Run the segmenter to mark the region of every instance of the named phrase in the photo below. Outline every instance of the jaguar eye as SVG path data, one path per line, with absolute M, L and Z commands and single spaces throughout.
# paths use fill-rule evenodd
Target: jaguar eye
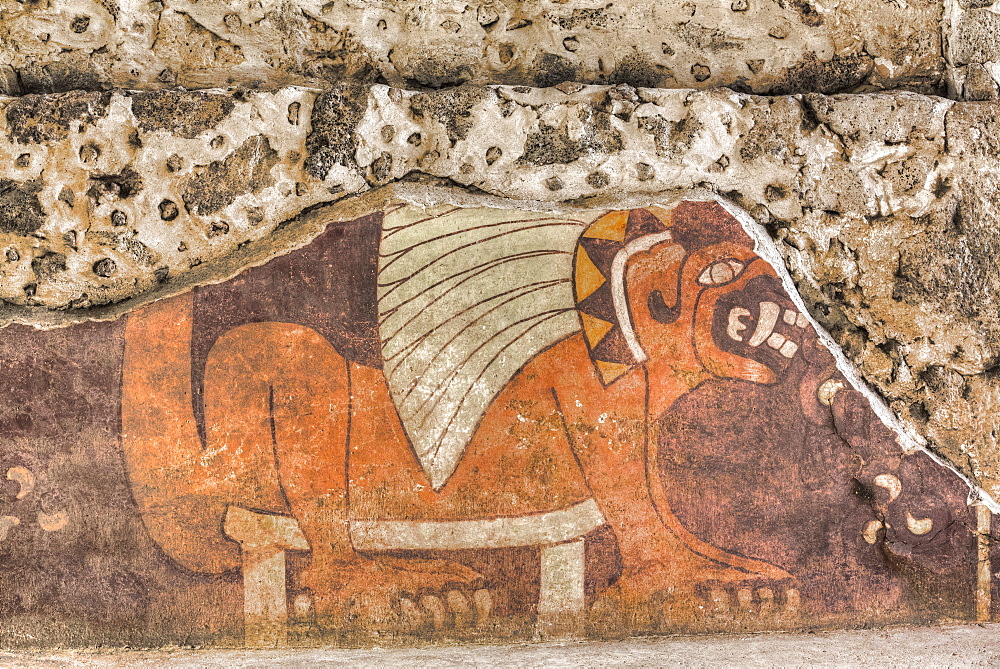
M 700 285 L 709 286 L 716 286 L 725 284 L 734 280 L 743 273 L 746 267 L 744 262 L 731 258 L 721 260 L 717 261 L 705 268 L 697 280 Z

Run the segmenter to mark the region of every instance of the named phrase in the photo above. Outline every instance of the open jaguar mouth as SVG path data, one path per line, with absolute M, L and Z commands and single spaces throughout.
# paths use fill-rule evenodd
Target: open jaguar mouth
M 760 275 L 748 281 L 744 287 L 721 296 L 716 303 L 712 330 L 713 340 L 720 350 L 761 363 L 777 373 L 785 370 L 799 352 L 803 342 L 812 335 L 810 323 L 785 294 L 778 278 L 767 275 Z

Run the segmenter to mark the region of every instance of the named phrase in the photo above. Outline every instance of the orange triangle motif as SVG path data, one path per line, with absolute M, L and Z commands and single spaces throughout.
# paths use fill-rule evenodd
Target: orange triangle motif
M 590 258 L 585 249 L 579 245 L 576 263 L 575 287 L 577 294 L 577 302 L 583 301 L 605 283 L 606 279 Z
M 589 238 L 606 239 L 620 242 L 624 241 L 629 215 L 629 211 L 614 211 L 604 215 L 591 224 L 583 236 Z
M 606 386 L 616 380 L 628 371 L 630 368 L 627 364 L 609 362 L 598 360 L 594 360 L 603 384 Z
M 580 312 L 583 328 L 589 344 L 592 350 L 614 326 L 614 324 L 585 313 Z

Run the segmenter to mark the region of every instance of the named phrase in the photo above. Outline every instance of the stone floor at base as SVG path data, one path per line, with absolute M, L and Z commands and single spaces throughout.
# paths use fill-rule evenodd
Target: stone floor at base
M 923 627 L 910 627 L 805 633 L 781 633 L 716 637 L 658 637 L 606 642 L 580 642 L 470 646 L 431 646 L 413 649 L 339 649 L 231 650 L 91 651 L 69 651 L 26 653 L 0 653 L 0 667 L 253 667 L 440 667 L 463 666 L 545 667 L 578 666 L 688 666 L 749 667 L 796 666 L 962 667 L 1000 665 L 1000 623 Z

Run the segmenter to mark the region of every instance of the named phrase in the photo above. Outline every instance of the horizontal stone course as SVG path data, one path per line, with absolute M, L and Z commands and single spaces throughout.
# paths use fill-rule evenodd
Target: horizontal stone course
M 733 87 L 758 93 L 837 92 L 858 89 L 906 88 L 926 92 L 938 90 L 945 72 L 939 28 L 944 6 L 936 2 L 885 3 L 754 0 L 696 3 L 685 0 L 652 3 L 636 0 L 563 2 L 483 0 L 472 3 L 449 1 L 429 3 L 412 0 L 261 1 L 175 0 L 133 3 L 126 0 L 56 0 L 50 3 L 14 3 L 0 18 L 0 33 L 6 56 L 0 83 L 11 93 L 35 93 L 116 87 L 141 88 L 303 85 L 325 87 L 339 80 L 434 88 L 464 83 L 551 86 L 567 80 L 655 87 Z

